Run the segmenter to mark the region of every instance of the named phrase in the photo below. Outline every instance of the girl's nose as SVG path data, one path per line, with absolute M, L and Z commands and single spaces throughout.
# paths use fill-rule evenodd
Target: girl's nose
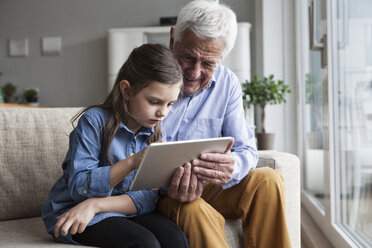
M 164 117 L 166 113 L 166 106 L 162 106 L 164 107 L 160 107 L 157 112 L 158 113 L 156 113 L 158 117 Z

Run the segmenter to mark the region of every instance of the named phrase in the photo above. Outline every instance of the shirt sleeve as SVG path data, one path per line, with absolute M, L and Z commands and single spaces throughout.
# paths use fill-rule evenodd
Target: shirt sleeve
M 161 131 L 162 137 L 162 141 L 165 142 L 167 141 L 167 138 L 166 131 L 163 125 L 161 125 Z
M 110 178 L 110 166 L 102 166 L 100 161 L 101 151 L 101 134 L 103 131 L 104 120 L 98 115 L 92 118 L 85 113 L 80 119 L 76 127 L 70 136 L 70 146 L 68 154 L 69 159 L 65 163 L 66 168 L 65 175 L 68 174 L 68 184 L 70 191 L 70 195 L 75 202 L 79 202 L 87 198 L 108 196 L 112 193 L 109 186 Z
M 158 199 L 158 190 L 143 190 L 139 191 L 129 191 L 125 193 L 130 196 L 134 203 L 137 209 L 137 215 L 139 215 L 151 212 L 155 210 L 157 201 Z
M 244 117 L 244 110 L 243 106 L 241 85 L 238 79 L 234 74 L 230 78 L 231 90 L 229 96 L 229 100 L 223 123 L 223 128 L 222 132 L 223 136 L 230 136 L 234 137 L 234 144 L 232 148 L 232 152 L 235 158 L 235 164 L 233 174 L 229 182 L 221 186 L 225 189 L 233 186 L 237 184 L 248 174 L 249 170 L 253 169 L 256 167 L 258 160 L 258 154 L 256 146 L 254 133 L 253 133 Z

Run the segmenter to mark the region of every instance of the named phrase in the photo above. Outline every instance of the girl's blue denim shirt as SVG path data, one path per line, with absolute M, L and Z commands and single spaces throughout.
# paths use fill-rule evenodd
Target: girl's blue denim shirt
M 42 218 L 46 226 L 47 232 L 54 236 L 54 227 L 57 221 L 57 217 L 86 199 L 90 198 L 111 196 L 125 194 L 129 195 L 133 201 L 137 209 L 137 215 L 144 214 L 155 210 L 158 197 L 158 191 L 145 190 L 137 191 L 128 191 L 136 172 L 136 170 L 131 173 L 118 184 L 114 188 L 110 189 L 110 171 L 111 167 L 106 160 L 103 142 L 103 133 L 109 114 L 101 108 L 91 108 L 81 116 L 76 127 L 71 133 L 69 139 L 69 149 L 62 165 L 63 174 L 54 185 L 51 190 L 42 212 Z M 140 151 L 146 147 L 146 141 L 153 133 L 153 128 L 144 128 L 136 135 L 121 123 L 118 131 L 112 141 L 109 151 L 110 160 L 112 164 L 124 159 Z M 114 216 L 131 217 L 118 213 L 106 212 L 95 215 L 88 225 L 89 226 L 99 222 L 106 218 Z M 67 243 L 74 243 L 70 233 L 66 236 L 60 235 L 56 241 Z

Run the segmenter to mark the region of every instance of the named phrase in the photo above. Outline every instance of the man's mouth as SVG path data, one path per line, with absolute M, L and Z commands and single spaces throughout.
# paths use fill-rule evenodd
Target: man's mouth
M 195 83 L 199 82 L 199 79 L 190 79 L 186 77 L 184 77 L 184 81 L 188 83 Z

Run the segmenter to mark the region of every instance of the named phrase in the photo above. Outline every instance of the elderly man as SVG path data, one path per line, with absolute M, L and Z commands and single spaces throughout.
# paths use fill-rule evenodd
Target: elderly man
M 189 240 L 191 247 L 227 247 L 224 230 L 224 218 L 242 218 L 245 243 L 245 247 L 290 247 L 285 215 L 283 180 L 279 173 L 269 168 L 255 169 L 258 159 L 254 136 L 244 119 L 244 114 L 240 83 L 237 77 L 227 68 L 219 64 L 234 46 L 237 30 L 236 16 L 233 11 L 225 5 L 206 1 L 192 1 L 180 11 L 176 25 L 170 32 L 170 47 L 183 70 L 184 88 L 184 95 L 174 106 L 163 124 L 167 135 L 167 141 L 232 136 L 235 141 L 230 151 L 224 154 L 206 153 L 197 159 L 178 168 L 174 175 L 166 195 L 159 200 L 157 210 L 177 224 L 182 229 Z

